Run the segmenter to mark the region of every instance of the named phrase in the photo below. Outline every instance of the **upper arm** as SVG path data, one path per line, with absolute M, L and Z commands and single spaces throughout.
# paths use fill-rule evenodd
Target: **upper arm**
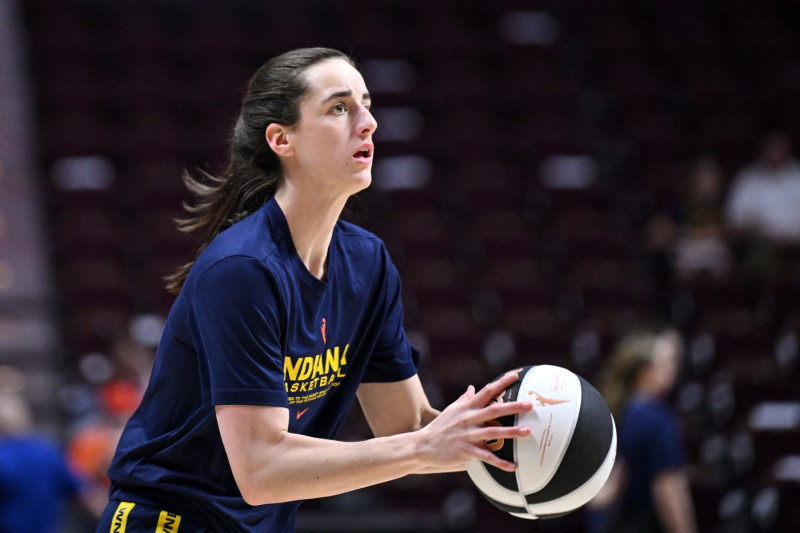
M 389 382 L 363 383 L 359 386 L 357 397 L 367 420 L 373 433 L 377 437 L 397 434 L 415 430 L 425 426 L 438 415 L 438 411 L 431 407 L 417 374 L 403 381 Z
M 289 411 L 286 407 L 247 405 L 219 405 L 215 407 L 217 421 L 224 448 L 235 479 L 241 493 L 245 496 L 251 486 L 251 474 L 257 472 L 270 453 L 270 448 L 279 442 L 288 431 L 289 419 Z
M 283 323 L 281 316 L 282 302 L 278 286 L 267 269 L 258 261 L 249 257 L 233 256 L 217 262 L 200 275 L 194 285 L 190 297 L 193 326 L 193 341 L 208 368 L 209 391 L 213 405 L 272 405 L 288 407 L 288 403 L 284 380 L 284 360 L 280 339 Z

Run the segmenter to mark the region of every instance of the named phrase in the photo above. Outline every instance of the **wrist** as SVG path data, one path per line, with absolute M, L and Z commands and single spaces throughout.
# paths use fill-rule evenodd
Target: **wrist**
M 406 452 L 413 469 L 411 473 L 417 473 L 436 468 L 433 459 L 432 446 L 430 443 L 428 436 L 429 431 L 424 427 L 415 431 L 402 434 L 396 436 L 405 440 Z

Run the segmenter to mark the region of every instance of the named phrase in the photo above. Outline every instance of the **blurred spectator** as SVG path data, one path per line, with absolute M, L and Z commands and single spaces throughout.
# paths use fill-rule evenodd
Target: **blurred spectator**
M 711 157 L 701 157 L 690 168 L 686 181 L 685 196 L 659 210 L 647 221 L 646 232 L 651 270 L 657 287 L 655 307 L 668 317 L 675 282 L 690 282 L 700 279 L 721 279 L 727 276 L 732 265 L 732 259 L 725 235 L 724 206 L 724 181 L 721 167 L 717 160 Z
M 124 337 L 112 342 L 111 353 L 112 376 L 100 386 L 97 392 L 96 411 L 92 417 L 75 428 L 69 442 L 67 452 L 71 466 L 81 473 L 87 480 L 94 500 L 98 501 L 102 510 L 107 502 L 109 483 L 107 471 L 112 459 L 124 425 L 139 405 L 152 367 L 154 354 L 152 349 L 130 337 Z
M 99 390 L 100 406 L 97 417 L 75 429 L 69 441 L 67 452 L 70 464 L 76 470 L 82 474 L 91 485 L 91 489 L 104 507 L 107 502 L 107 492 L 110 484 L 107 473 L 124 425 L 138 405 L 141 398 L 141 392 L 130 384 L 120 380 L 112 380 Z
M 724 188 L 722 168 L 714 158 L 702 158 L 693 165 L 688 177 L 687 196 L 680 209 L 678 230 L 674 248 L 674 267 L 679 279 L 686 281 L 702 276 L 717 278 L 724 277 L 729 271 L 731 264 L 731 258 L 724 234 Z
M 126 336 L 115 341 L 111 348 L 112 361 L 115 368 L 115 379 L 128 383 L 143 393 L 148 383 L 154 360 L 154 349 L 131 337 Z
M 70 500 L 78 499 L 93 516 L 98 518 L 102 508 L 93 501 L 85 483 L 71 471 L 58 447 L 34 430 L 30 408 L 26 401 L 20 395 L 3 393 L 0 399 L 0 531 L 31 531 L 43 533 L 55 533 L 65 521 L 66 507 Z
M 693 506 L 684 469 L 684 442 L 676 415 L 665 399 L 675 383 L 682 350 L 681 338 L 673 329 L 657 333 L 636 333 L 623 338 L 617 346 L 602 376 L 601 390 L 614 414 L 618 429 L 618 458 L 611 478 L 592 505 L 590 530 L 594 532 L 621 533 L 694 533 L 696 529 Z
M 740 171 L 732 184 L 726 208 L 728 222 L 735 235 L 743 272 L 755 278 L 769 282 L 784 273 L 795 274 L 800 263 L 800 193 L 800 162 L 793 157 L 791 141 L 786 134 L 780 131 L 774 131 L 766 135 L 761 145 L 758 159 Z

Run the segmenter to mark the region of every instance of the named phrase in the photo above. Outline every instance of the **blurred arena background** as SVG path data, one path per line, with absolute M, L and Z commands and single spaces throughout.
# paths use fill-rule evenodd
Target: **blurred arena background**
M 800 4 L 793 1 L 706 0 L 443 0 L 439 1 L 249 0 L 0 0 L 0 364 L 0 386 L 26 394 L 42 427 L 78 457 L 91 462 L 93 452 L 74 451 L 74 441 L 83 431 L 126 417 L 147 374 L 160 325 L 171 303 L 161 278 L 187 259 L 193 240 L 178 233 L 173 222 L 187 197 L 180 179 L 182 170 L 217 170 L 225 164 L 226 141 L 247 78 L 265 59 L 295 47 L 322 45 L 350 52 L 361 67 L 374 101 L 378 126 L 373 187 L 354 202 L 348 216 L 385 239 L 404 280 L 407 330 L 423 353 L 421 375 L 433 403 L 444 407 L 469 384 L 481 384 L 514 365 L 553 362 L 594 380 L 614 342 L 634 325 L 656 321 L 676 326 L 684 339 L 686 358 L 672 401 L 683 420 L 700 532 L 782 532 L 800 529 L 800 409 L 798 345 L 800 330 L 800 279 L 795 275 L 754 277 L 738 263 L 735 243 L 724 241 L 734 259 L 716 272 L 686 272 L 672 259 L 682 219 L 670 216 L 685 203 L 693 166 L 701 156 L 715 161 L 726 189 L 740 169 L 756 158 L 763 135 L 778 128 L 800 143 Z M 483 501 L 465 476 L 419 476 L 326 500 L 307 502 L 300 512 L 298 532 L 364 531 L 583 531 L 583 512 L 537 524 L 509 518 Z M 365 438 L 367 426 L 355 411 L 343 439 Z M 77 516 L 64 531 L 85 531 L 85 517 Z

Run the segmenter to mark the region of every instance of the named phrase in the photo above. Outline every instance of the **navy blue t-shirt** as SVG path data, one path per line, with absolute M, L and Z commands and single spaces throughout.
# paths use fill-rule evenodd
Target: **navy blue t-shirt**
M 618 452 L 621 460 L 625 462 L 628 481 L 621 502 L 624 509 L 655 515 L 655 508 L 652 501 L 652 483 L 660 474 L 681 468 L 685 463 L 684 445 L 681 431 L 676 415 L 669 405 L 660 400 L 635 396 L 626 405 L 620 425 Z
M 321 438 L 334 438 L 351 406 L 360 382 L 396 382 L 416 375 L 418 354 L 410 345 L 404 332 L 400 280 L 381 240 L 353 224 L 337 221 L 329 249 L 326 281 L 319 280 L 308 271 L 295 251 L 284 215 L 273 198 L 254 214 L 219 234 L 198 258 L 169 314 L 159 346 L 150 383 L 138 410 L 127 423 L 110 470 L 112 499 L 142 503 L 169 510 L 220 531 L 293 532 L 295 511 L 301 502 L 256 506 L 245 504 L 236 485 L 220 437 L 214 405 L 248 405 L 281 406 L 290 409 L 290 432 Z

